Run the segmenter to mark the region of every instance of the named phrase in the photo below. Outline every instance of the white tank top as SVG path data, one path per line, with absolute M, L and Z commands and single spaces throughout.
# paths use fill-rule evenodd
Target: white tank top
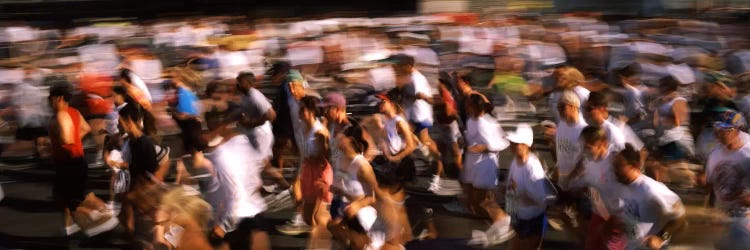
M 305 135 L 305 139 L 304 146 L 302 152 L 303 159 L 319 154 L 322 149 L 317 147 L 315 139 L 317 132 L 324 128 L 320 121 L 316 121 L 313 125 L 309 132 Z
M 355 157 L 352 161 L 347 164 L 345 163 L 341 163 L 341 168 L 335 170 L 334 178 L 335 178 L 333 185 L 335 185 L 345 192 L 348 196 L 362 196 L 370 193 L 369 188 L 365 189 L 366 184 L 361 183 L 358 178 L 358 172 L 361 167 L 360 161 L 364 160 L 364 156 L 360 154 Z
M 403 150 L 406 146 L 402 137 L 398 132 L 398 123 L 405 120 L 401 116 L 397 116 L 393 118 L 386 118 L 384 125 L 385 132 L 386 136 L 386 140 L 391 154 L 396 154 Z

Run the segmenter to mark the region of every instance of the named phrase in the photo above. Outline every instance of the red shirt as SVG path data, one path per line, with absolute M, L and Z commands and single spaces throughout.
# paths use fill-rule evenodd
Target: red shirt
M 56 119 L 51 122 L 49 127 L 52 156 L 55 161 L 63 161 L 67 159 L 79 158 L 84 156 L 83 146 L 80 135 L 80 113 L 74 108 L 68 107 L 67 111 L 72 121 L 74 143 L 68 144 L 63 144 L 60 131 L 59 132 L 60 127 Z

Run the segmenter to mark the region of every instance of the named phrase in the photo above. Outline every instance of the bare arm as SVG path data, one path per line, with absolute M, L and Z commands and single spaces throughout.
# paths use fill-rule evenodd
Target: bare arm
M 417 93 L 416 96 L 419 99 L 421 99 L 425 101 L 430 104 L 434 104 L 434 102 L 433 98 L 422 93 Z
M 675 126 L 679 126 L 683 124 L 685 124 L 688 119 L 689 108 L 688 107 L 687 102 L 683 100 L 678 100 L 680 101 L 675 101 L 672 108 L 674 114 L 675 122 Z
M 70 115 L 65 111 L 61 111 L 57 113 L 56 117 L 59 129 L 61 140 L 63 144 L 73 144 L 75 140 L 73 130 L 73 124 Z
M 373 190 L 371 195 L 356 197 L 352 197 L 346 196 L 352 201 L 347 207 L 345 211 L 347 217 L 354 217 L 359 210 L 364 207 L 369 206 L 375 203 L 376 197 L 382 198 L 386 195 L 379 187 L 373 170 L 370 164 L 363 160 L 360 161 L 362 165 L 357 173 L 357 177 L 361 183 L 365 184 Z
M 328 136 L 327 132 L 319 132 L 315 134 L 315 141 L 316 147 L 320 148 L 322 150 L 319 150 L 317 155 L 312 156 L 307 159 L 309 159 L 317 163 L 323 163 L 327 158 L 329 150 L 328 149 L 329 146 L 327 142 L 328 142 Z
M 80 138 L 78 139 L 83 139 L 90 131 L 91 133 L 91 128 L 90 126 L 84 118 L 79 113 L 80 125 Z
M 405 121 L 399 121 L 398 124 L 398 131 L 401 136 L 406 144 L 406 148 L 397 154 L 390 157 L 389 159 L 392 161 L 400 161 L 407 156 L 413 152 L 416 148 L 415 137 L 411 131 L 410 131 L 408 126 Z

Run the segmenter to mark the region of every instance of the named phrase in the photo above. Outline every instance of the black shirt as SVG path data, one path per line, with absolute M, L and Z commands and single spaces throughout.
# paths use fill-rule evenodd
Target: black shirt
M 147 173 L 151 174 L 155 173 L 158 168 L 157 154 L 155 150 L 155 143 L 149 136 L 144 135 L 138 138 L 131 138 L 128 143 L 130 148 L 131 160 L 129 167 L 132 183 L 138 183 L 150 179 Z M 131 185 L 131 190 L 132 188 L 134 185 Z

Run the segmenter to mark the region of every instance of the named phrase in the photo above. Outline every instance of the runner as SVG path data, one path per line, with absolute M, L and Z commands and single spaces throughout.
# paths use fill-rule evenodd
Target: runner
M 269 247 L 269 241 L 267 233 L 269 229 L 262 215 L 266 208 L 266 204 L 261 193 L 262 182 L 261 173 L 269 167 L 264 160 L 267 156 L 251 152 L 256 152 L 248 137 L 244 136 L 241 128 L 232 128 L 231 124 L 238 118 L 236 113 L 231 110 L 206 112 L 205 118 L 210 134 L 219 139 L 219 144 L 215 146 L 210 158 L 219 188 L 208 196 L 213 198 L 215 219 L 218 225 L 212 232 L 227 242 L 230 249 L 264 249 Z
M 571 91 L 564 91 L 557 107 L 561 116 L 561 120 L 556 127 L 555 137 L 557 172 L 557 176 L 558 183 L 562 182 L 569 177 L 571 171 L 573 170 L 580 159 L 583 151 L 580 142 L 581 131 L 587 126 L 586 122 L 580 119 L 580 109 L 581 103 L 576 94 Z M 563 191 L 568 189 L 562 185 Z
M 689 107 L 687 99 L 681 96 L 678 90 L 680 82 L 670 75 L 659 80 L 659 98 L 656 103 L 656 107 L 654 113 L 654 125 L 657 129 L 659 155 L 660 157 L 660 166 L 651 167 L 654 173 L 654 178 L 658 181 L 668 183 L 672 182 L 680 187 L 689 188 L 694 186 L 696 182 L 696 176 L 686 168 L 685 164 L 695 153 L 693 139 L 690 129 Z
M 467 128 L 464 134 L 466 138 L 466 154 L 461 175 L 461 180 L 466 198 L 466 205 L 471 213 L 477 215 L 488 215 L 481 203 L 487 200 L 494 200 L 493 191 L 497 185 L 498 153 L 504 149 L 510 144 L 506 141 L 501 139 L 504 134 L 503 130 L 492 116 L 488 113 L 492 107 L 484 96 L 478 93 L 472 93 L 467 102 L 467 106 L 466 110 L 469 115 L 467 122 Z
M 614 157 L 614 171 L 617 181 L 625 186 L 621 193 L 624 207 L 617 216 L 623 220 L 623 232 L 628 240 L 626 249 L 664 249 L 668 247 L 671 237 L 684 228 L 687 224 L 685 217 L 685 209 L 679 196 L 663 184 L 647 176 L 641 174 L 640 167 L 641 162 L 639 152 L 628 143 L 625 148 Z
M 52 157 L 56 173 L 54 191 L 56 199 L 63 209 L 66 235 L 72 235 L 81 229 L 73 221 L 72 214 L 84 200 L 88 171 L 88 167 L 84 155 L 82 140 L 84 136 L 90 132 L 90 128 L 81 114 L 74 108 L 69 106 L 69 102 L 72 96 L 70 87 L 65 84 L 61 84 L 51 87 L 48 99 L 53 112 L 53 118 L 50 123 L 49 131 L 52 149 Z
M 512 150 L 515 155 L 510 165 L 505 197 L 507 210 L 510 215 L 512 227 L 516 234 L 510 241 L 510 249 L 541 249 L 543 237 L 547 227 L 547 221 L 546 210 L 549 196 L 552 195 L 547 188 L 548 183 L 541 163 L 535 154 L 530 151 L 533 143 L 533 132 L 529 124 L 519 124 L 516 131 L 508 133 L 507 139 L 512 143 Z
M 734 112 L 727 112 L 718 119 L 714 124 L 714 132 L 719 143 L 714 149 L 708 157 L 705 176 L 708 188 L 715 198 L 715 206 L 726 214 L 731 217 L 740 218 L 744 217 L 750 210 L 750 203 L 747 202 L 748 194 L 750 187 L 747 181 L 750 176 L 748 172 L 750 165 L 750 136 L 740 131 L 739 121 L 741 120 L 741 116 Z
M 376 249 L 380 247 L 369 243 L 374 239 L 369 235 L 379 233 L 376 229 L 372 231 L 376 218 L 381 219 L 373 206 L 381 199 L 389 195 L 380 189 L 373 168 L 363 155 L 368 146 L 368 142 L 364 137 L 364 130 L 357 124 L 353 124 L 337 134 L 336 144 L 339 148 L 340 155 L 334 164 L 339 166 L 335 173 L 332 188 L 334 198 L 331 207 L 332 222 L 328 224 L 328 228 L 336 238 L 344 243 L 351 242 L 350 247 L 357 249 L 363 249 L 366 244 Z
M 614 150 L 618 150 L 623 148 L 625 143 L 625 137 L 621 129 L 610 121 L 608 120 L 609 116 L 608 106 L 609 102 L 606 96 L 600 92 L 591 92 L 584 106 L 585 116 L 589 125 L 594 125 L 603 128 L 606 132 L 607 138 L 613 147 Z
M 308 96 L 300 99 L 300 108 L 299 115 L 304 123 L 305 141 L 301 148 L 303 158 L 300 173 L 295 184 L 299 191 L 302 199 L 303 217 L 306 223 L 312 227 L 309 244 L 313 248 L 323 248 L 325 243 L 322 237 L 327 230 L 327 224 L 330 219 L 330 215 L 327 208 L 332 199 L 332 195 L 329 190 L 333 180 L 333 174 L 332 169 L 327 159 L 329 153 L 328 144 L 328 130 L 317 120 L 320 113 L 318 101 L 315 97 Z
M 441 154 L 434 140 L 430 137 L 429 133 L 433 126 L 433 98 L 432 87 L 424 75 L 415 68 L 415 61 L 413 57 L 405 54 L 397 54 L 390 57 L 393 62 L 393 68 L 396 75 L 396 89 L 402 96 L 403 106 L 406 110 L 406 117 L 413 129 L 423 147 L 426 147 L 425 154 L 429 152 L 437 165 L 436 172 L 432 181 L 431 186 L 439 187 L 440 179 L 444 174 L 443 162 Z
M 592 206 L 592 210 L 585 241 L 585 249 L 624 249 L 627 243 L 625 234 L 619 228 L 610 226 L 620 224 L 622 218 L 617 217 L 624 186 L 617 182 L 611 165 L 618 150 L 609 142 L 606 130 L 602 127 L 589 125 L 581 131 L 582 142 L 585 146 L 584 157 L 571 173 L 566 184 L 572 190 L 583 187 L 588 187 Z

